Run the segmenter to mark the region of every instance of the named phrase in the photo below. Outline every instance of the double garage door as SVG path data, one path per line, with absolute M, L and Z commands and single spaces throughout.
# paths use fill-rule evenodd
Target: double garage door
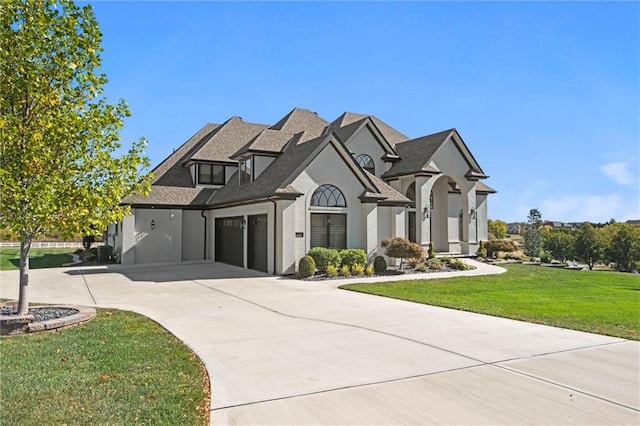
M 244 216 L 235 216 L 237 217 L 216 218 L 215 223 L 215 260 L 221 262 L 241 267 L 244 267 L 244 255 L 245 251 L 244 242 Z M 267 228 L 267 214 L 262 215 L 253 215 L 247 216 L 246 229 L 247 227 L 247 267 L 251 269 L 267 272 L 267 243 L 268 239 Z

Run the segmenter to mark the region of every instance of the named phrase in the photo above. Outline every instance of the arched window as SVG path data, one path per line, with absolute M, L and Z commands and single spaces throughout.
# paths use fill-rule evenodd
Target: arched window
M 313 193 L 310 204 L 311 206 L 328 207 L 346 207 L 345 199 L 341 191 L 336 187 L 332 185 L 328 184 L 322 185 Z
M 373 160 L 369 155 L 365 154 L 360 154 L 356 159 L 356 160 L 361 167 L 366 170 L 370 173 L 375 175 L 375 165 Z
M 405 196 L 412 201 L 415 201 L 415 182 L 414 182 L 410 184 L 406 192 Z

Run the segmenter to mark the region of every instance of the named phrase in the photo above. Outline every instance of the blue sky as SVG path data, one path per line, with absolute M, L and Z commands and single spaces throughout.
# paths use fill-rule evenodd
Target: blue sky
M 279 3 L 169 2 L 97 2 L 93 4 L 103 35 L 103 69 L 110 81 L 104 93 L 113 102 L 124 97 L 132 112 L 121 134 L 125 144 L 143 135 L 150 142 L 147 151 L 154 167 L 206 123 L 221 123 L 235 114 L 250 122 L 274 123 L 296 106 L 312 110 L 331 122 L 346 110 L 374 115 L 413 138 L 455 126 L 490 179 L 485 182 L 499 192 L 490 198 L 489 217 L 511 221 L 525 221 L 530 208 L 538 208 L 547 220 L 604 222 L 610 220 L 640 219 L 640 4 L 636 2 L 426 2 Z

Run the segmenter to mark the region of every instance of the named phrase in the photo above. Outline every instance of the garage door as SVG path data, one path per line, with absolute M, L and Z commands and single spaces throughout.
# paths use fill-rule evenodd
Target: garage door
M 243 242 L 243 230 L 242 226 L 243 216 L 238 217 L 216 218 L 215 223 L 215 260 L 221 262 L 231 264 L 237 266 L 244 267 L 243 256 L 244 251 Z
M 248 216 L 248 251 L 247 256 L 248 268 L 260 271 L 267 272 L 267 214 L 263 215 L 256 215 Z

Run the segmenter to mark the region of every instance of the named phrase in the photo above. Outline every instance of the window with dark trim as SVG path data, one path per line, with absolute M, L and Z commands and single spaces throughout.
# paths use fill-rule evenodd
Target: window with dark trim
M 197 176 L 198 178 L 197 180 L 198 184 L 225 185 L 225 167 L 221 165 L 209 164 L 198 164 Z
M 346 214 L 311 213 L 311 233 L 310 244 L 311 248 L 316 247 L 321 247 L 341 249 L 346 248 Z
M 333 185 L 328 184 L 324 184 L 319 187 L 313 194 L 310 203 L 311 206 L 328 207 L 346 207 L 346 202 L 344 197 L 342 193 L 338 188 Z
M 244 185 L 252 182 L 253 178 L 253 174 L 252 157 L 239 161 L 239 184 Z
M 369 155 L 365 154 L 361 154 L 355 159 L 362 168 L 370 173 L 375 175 L 375 164 L 373 160 Z

